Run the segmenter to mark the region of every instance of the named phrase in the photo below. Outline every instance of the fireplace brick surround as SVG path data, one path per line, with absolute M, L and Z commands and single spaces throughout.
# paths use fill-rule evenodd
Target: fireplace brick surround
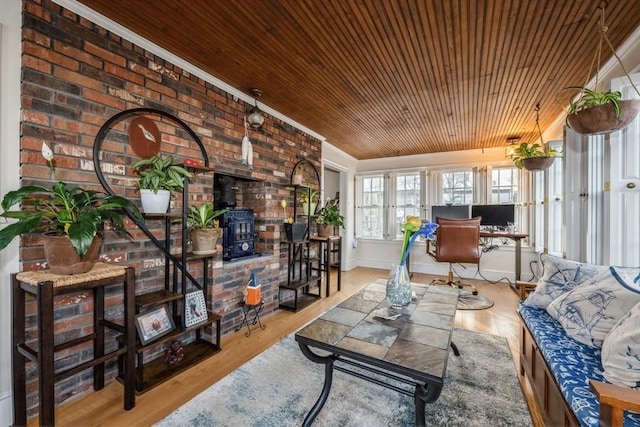
M 53 149 L 57 179 L 101 191 L 92 160 L 92 149 L 98 130 L 112 116 L 126 109 L 145 107 L 166 111 L 180 118 L 199 136 L 205 146 L 211 166 L 218 172 L 243 178 L 241 193 L 242 207 L 254 209 L 258 257 L 223 263 L 220 255 L 213 263 L 207 287 L 209 294 L 208 308 L 223 316 L 222 334 L 232 333 L 243 318 L 238 302 L 251 272 L 258 273 L 261 281 L 265 316 L 278 308 L 278 284 L 283 278 L 282 267 L 285 255 L 280 253 L 280 237 L 284 214 L 279 202 L 285 198 L 292 204 L 291 192 L 287 187 L 290 172 L 299 160 L 307 159 L 319 168 L 321 157 L 321 141 L 273 117 L 268 117 L 261 131 L 250 133 L 254 154 L 253 172 L 241 163 L 241 141 L 244 134 L 243 117 L 251 106 L 201 78 L 194 75 L 48 0 L 38 1 L 26 0 L 23 4 L 21 161 L 22 185 L 50 183 L 50 171 L 40 152 L 43 140 Z M 102 252 L 102 261 L 130 263 L 136 270 L 136 294 L 158 288 L 163 276 L 164 257 L 145 236 L 130 222 L 131 241 L 108 233 Z M 56 333 L 65 339 L 81 335 L 90 323 L 87 314 L 93 311 L 93 303 L 88 292 L 55 298 L 56 317 L 65 320 L 56 324 Z M 92 372 L 86 371 L 59 383 L 56 395 L 57 404 L 91 391 Z M 120 175 L 121 184 L 131 198 L 138 198 L 128 157 L 111 156 L 104 164 L 111 174 Z M 20 253 L 23 270 L 41 269 L 44 257 L 36 235 L 23 237 Z M 183 134 L 163 136 L 163 145 L 176 150 L 171 155 L 189 157 L 190 152 L 183 147 Z M 62 366 L 79 363 L 92 351 L 89 346 L 70 349 L 64 359 L 56 362 Z M 114 310 L 122 298 L 121 292 L 109 291 L 106 310 Z M 34 302 L 29 302 L 27 323 L 34 324 L 36 315 Z M 117 367 L 112 363 L 106 377 L 113 381 Z M 28 400 L 32 410 L 37 397 L 34 391 Z M 32 369 L 29 389 L 36 390 Z M 163 234 L 159 220 L 153 234 Z M 37 339 L 33 329 L 28 332 L 33 340 Z

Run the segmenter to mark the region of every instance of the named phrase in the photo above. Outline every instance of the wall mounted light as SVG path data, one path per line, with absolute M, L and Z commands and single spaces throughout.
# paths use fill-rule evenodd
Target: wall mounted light
M 264 122 L 264 117 L 257 104 L 257 99 L 261 97 L 262 93 L 259 89 L 251 89 L 250 91 L 251 95 L 255 98 L 255 104 L 250 110 L 247 117 L 247 120 L 251 128 L 256 130 L 261 128 Z

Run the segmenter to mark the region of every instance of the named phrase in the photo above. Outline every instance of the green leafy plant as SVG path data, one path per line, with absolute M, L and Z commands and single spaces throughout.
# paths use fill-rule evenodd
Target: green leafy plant
M 618 91 L 611 92 L 595 91 L 588 88 L 573 87 L 569 89 L 580 89 L 580 93 L 575 98 L 570 101 L 568 112 L 569 116 L 583 110 L 611 103 L 616 113 L 616 118 L 619 118 L 621 113 L 621 106 L 620 102 L 622 95 L 622 93 Z
M 317 203 L 319 198 L 319 195 L 317 190 L 310 190 L 312 191 L 303 190 L 299 198 L 299 201 L 303 203 Z
M 173 163 L 173 159 L 171 156 L 163 157 L 160 155 L 156 155 L 150 158 L 140 160 L 133 165 L 133 168 L 140 177 L 138 185 L 140 189 L 147 189 L 152 191 L 157 194 L 159 190 L 167 190 L 172 194 L 184 188 L 184 180 L 191 178 L 191 173 L 182 167 Z
M 67 235 L 80 258 L 85 255 L 95 235 L 103 232 L 105 223 L 110 223 L 114 231 L 130 235 L 124 228 L 122 217 L 125 208 L 136 218 L 142 219 L 141 211 L 129 200 L 122 197 L 76 187 L 68 188 L 66 183 L 58 181 L 49 188 L 38 185 L 25 186 L 17 190 L 6 193 L 1 204 L 3 210 L 2 217 L 16 219 L 17 221 L 0 230 L 0 250 L 4 249 L 17 236 L 32 232 L 49 232 L 62 236 Z M 21 203 L 26 210 L 9 210 L 15 205 Z
M 344 230 L 344 216 L 340 214 L 339 206 L 337 202 L 333 200 L 328 200 L 325 204 L 318 212 L 316 218 L 316 223 L 326 226 L 329 225 L 342 227 Z
M 543 145 L 536 143 L 531 144 L 523 143 L 515 148 L 511 157 L 514 162 L 514 165 L 521 170 L 523 166 L 522 160 L 530 158 L 543 157 L 556 157 L 560 154 L 557 150 L 548 145 Z
M 199 206 L 193 205 L 188 206 L 187 220 L 189 228 L 194 229 L 219 228 L 219 222 L 216 218 L 229 211 L 229 209 L 224 209 L 214 210 L 213 203 L 205 202 Z

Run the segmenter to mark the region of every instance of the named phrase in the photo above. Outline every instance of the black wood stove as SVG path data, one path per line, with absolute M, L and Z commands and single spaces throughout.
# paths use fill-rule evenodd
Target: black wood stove
M 261 255 L 255 251 L 255 240 L 256 236 L 254 222 L 254 213 L 252 209 L 234 209 L 224 214 L 222 219 L 223 235 L 223 260 L 228 261 L 249 256 Z

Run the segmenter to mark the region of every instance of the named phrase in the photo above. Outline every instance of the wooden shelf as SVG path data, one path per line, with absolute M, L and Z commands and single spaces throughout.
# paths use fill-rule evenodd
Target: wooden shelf
M 208 320 L 186 328 L 181 327 L 182 321 L 182 317 L 178 316 L 178 324 L 175 330 L 154 340 L 146 345 L 142 345 L 138 340 L 136 344 L 136 352 L 140 353 L 166 342 L 168 342 L 189 332 L 194 331 L 202 327 L 218 321 L 222 317 L 218 315 L 208 311 Z
M 176 293 L 169 291 L 163 289 L 163 290 L 156 291 L 136 296 L 136 300 L 135 303 L 138 310 L 143 310 L 154 306 L 160 304 L 182 299 L 183 295 L 179 293 Z
M 293 290 L 295 289 L 299 289 L 306 286 L 319 286 L 321 278 L 320 276 L 310 276 L 308 280 L 297 280 L 290 283 L 281 283 L 279 288 L 285 289 L 289 289 Z
M 297 303 L 297 307 L 294 305 L 296 301 L 291 300 L 284 303 L 280 303 L 279 308 L 288 310 L 296 312 L 300 310 L 305 308 L 318 300 L 322 297 L 319 295 L 304 293 L 298 297 Z
M 203 340 L 198 340 L 184 346 L 184 359 L 175 365 L 170 366 L 164 362 L 164 357 L 162 356 L 149 362 L 145 363 L 144 368 L 142 382 L 141 384 L 136 384 L 136 394 L 141 394 L 177 375 L 207 358 L 212 356 L 219 352 L 220 348 L 216 345 Z M 123 381 L 119 376 L 118 381 Z

